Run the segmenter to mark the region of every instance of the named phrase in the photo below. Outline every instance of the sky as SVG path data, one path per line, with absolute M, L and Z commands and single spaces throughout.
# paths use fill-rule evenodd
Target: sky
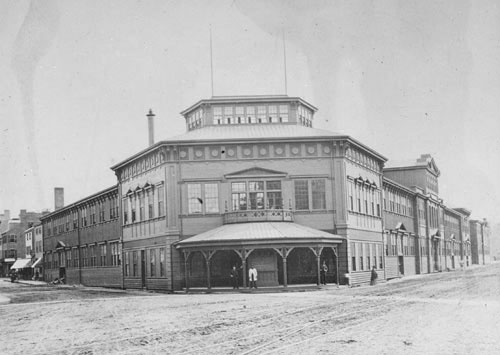
M 110 167 L 148 146 L 146 114 L 150 108 L 156 113 L 155 139 L 159 140 L 184 133 L 186 124 L 179 112 L 201 99 L 211 97 L 210 36 L 212 32 L 213 95 L 287 94 L 301 97 L 319 108 L 314 120 L 314 127 L 351 135 L 391 160 L 417 159 L 423 153 L 431 153 L 440 171 L 440 196 L 448 207 L 467 207 L 474 217 L 500 222 L 500 4 L 496 1 L 428 1 L 424 0 L 378 1 L 285 0 L 223 1 L 142 1 L 2 0 L 0 6 L 0 212 L 8 208 L 14 216 L 21 209 L 40 211 L 54 208 L 53 187 L 64 187 L 66 205 L 115 184 L 116 178 Z M 283 42 L 286 49 L 286 90 Z

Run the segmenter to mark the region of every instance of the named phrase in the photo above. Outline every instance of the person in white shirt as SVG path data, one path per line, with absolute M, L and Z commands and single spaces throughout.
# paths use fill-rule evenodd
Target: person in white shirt
M 250 283 L 249 286 L 251 289 L 252 287 L 257 288 L 256 281 L 257 283 L 257 269 L 252 265 L 251 264 L 248 272 L 249 280 Z

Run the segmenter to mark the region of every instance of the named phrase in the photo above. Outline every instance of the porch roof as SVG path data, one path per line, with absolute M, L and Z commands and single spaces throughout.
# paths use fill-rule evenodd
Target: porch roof
M 340 244 L 345 238 L 341 236 L 333 234 L 291 222 L 254 222 L 250 223 L 245 223 L 227 224 L 180 241 L 176 243 L 176 247 L 180 249 L 184 248 L 203 247 L 240 246 L 252 246 L 276 244 L 284 244 L 288 245 L 299 244 Z

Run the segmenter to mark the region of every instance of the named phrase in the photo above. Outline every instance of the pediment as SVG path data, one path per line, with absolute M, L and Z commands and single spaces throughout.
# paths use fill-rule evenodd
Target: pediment
M 433 158 L 431 158 L 428 163 L 427 166 L 427 167 L 431 172 L 437 176 L 438 176 L 440 175 L 440 171 L 435 162 Z
M 403 223 L 401 222 L 399 222 L 396 226 L 395 228 L 396 230 L 407 231 L 407 230 Z
M 268 169 L 258 167 L 254 167 L 252 168 L 246 169 L 227 174 L 224 176 L 227 178 L 232 178 L 253 177 L 271 177 L 286 176 L 287 174 L 288 173 L 284 172 Z
M 58 241 L 56 245 L 56 249 L 61 248 L 65 248 L 66 246 L 66 244 L 62 241 Z

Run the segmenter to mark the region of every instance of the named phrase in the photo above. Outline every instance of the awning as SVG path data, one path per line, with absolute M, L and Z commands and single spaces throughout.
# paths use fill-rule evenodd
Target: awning
M 431 229 L 430 230 L 430 235 L 431 237 L 436 239 L 440 239 L 441 236 L 440 233 L 439 229 L 435 228 Z
M 42 261 L 43 258 L 42 257 L 38 259 L 37 259 L 35 263 L 32 263 L 34 264 L 30 267 L 34 268 L 41 267 L 41 265 L 40 265 Z
M 13 265 L 12 265 L 11 269 L 21 269 L 25 268 L 30 267 L 31 263 L 31 259 L 17 259 Z
M 259 246 L 276 244 L 285 245 L 337 244 L 343 243 L 344 237 L 291 222 L 255 222 L 251 223 L 243 223 L 227 224 L 180 241 L 176 245 L 177 248 L 207 247 L 251 246 L 255 247 Z

